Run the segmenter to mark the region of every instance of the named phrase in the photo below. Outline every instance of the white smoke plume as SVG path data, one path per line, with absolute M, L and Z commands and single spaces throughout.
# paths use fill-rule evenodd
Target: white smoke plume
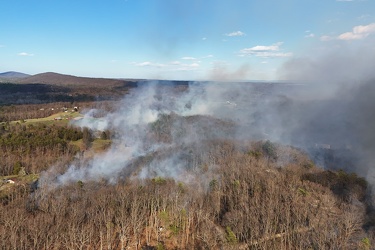
M 221 139 L 248 140 L 266 140 L 298 147 L 306 150 L 317 163 L 323 167 L 341 168 L 365 176 L 371 181 L 374 170 L 375 134 L 375 75 L 373 69 L 375 62 L 375 48 L 365 44 L 354 49 L 346 49 L 346 53 L 343 57 L 342 50 L 331 51 L 327 54 L 313 58 L 294 58 L 287 62 L 281 71 L 284 78 L 294 80 L 290 83 L 284 82 L 274 83 L 192 82 L 184 92 L 157 82 L 140 82 L 138 87 L 124 97 L 118 109 L 100 118 L 95 118 L 95 110 L 88 111 L 84 118 L 75 122 L 76 126 L 87 127 L 95 131 L 108 129 L 115 132 L 112 145 L 108 150 L 89 159 L 78 158 L 61 174 L 46 173 L 41 179 L 41 184 L 52 179 L 55 186 L 71 182 L 94 180 L 106 180 L 113 183 L 122 178 L 131 178 L 170 177 L 180 181 L 188 181 L 193 178 L 192 174 L 205 159 L 209 150 L 207 141 Z M 216 164 L 207 160 L 212 166 Z
M 96 110 L 89 110 L 82 119 L 73 122 L 74 126 L 86 127 L 94 131 L 102 130 L 110 130 L 115 132 L 112 145 L 107 152 L 96 155 L 90 159 L 79 158 L 70 165 L 64 173 L 55 176 L 48 172 L 40 181 L 41 186 L 46 182 L 50 185 L 59 185 L 71 182 L 92 180 L 97 181 L 103 179 L 113 183 L 122 177 L 153 177 L 157 176 L 168 177 L 187 181 L 187 166 L 192 166 L 191 152 L 186 152 L 193 144 L 197 146 L 206 139 L 218 139 L 230 136 L 230 128 L 215 128 L 222 121 L 213 117 L 217 112 L 223 119 L 230 114 L 234 104 L 229 103 L 230 97 L 220 88 L 216 89 L 212 84 L 205 84 L 191 83 L 188 91 L 181 93 L 175 92 L 173 88 L 162 86 L 156 82 L 149 83 L 145 82 L 124 97 L 118 110 L 112 113 L 108 113 L 105 117 L 95 118 Z M 161 131 L 160 139 L 155 137 L 155 132 Z M 137 169 L 142 165 L 144 169 Z M 49 182 L 53 178 L 53 183 Z

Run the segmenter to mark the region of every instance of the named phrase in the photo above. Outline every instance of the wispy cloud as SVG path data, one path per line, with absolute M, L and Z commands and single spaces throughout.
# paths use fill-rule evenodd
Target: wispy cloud
M 199 62 L 195 62 L 187 64 L 186 63 L 182 63 L 178 61 L 173 61 L 166 65 L 167 69 L 171 71 L 190 71 L 197 70 L 200 66 Z
M 16 55 L 20 56 L 34 56 L 34 54 L 25 52 L 21 52 Z
M 361 14 L 363 15 L 356 17 L 360 20 L 368 19 L 372 16 L 371 15 L 367 14 Z
M 239 56 L 254 56 L 267 58 L 284 57 L 289 57 L 293 55 L 292 53 L 288 52 L 283 52 L 280 50 L 280 46 L 284 43 L 280 42 L 279 42 L 272 45 L 266 45 L 268 46 L 263 45 L 259 45 L 249 48 L 242 49 L 239 53 Z
M 308 38 L 314 38 L 315 36 L 316 35 L 309 30 L 307 30 L 305 31 L 306 35 L 303 37 Z
M 192 57 L 183 57 L 180 59 L 185 60 L 196 60 L 196 58 Z
M 324 35 L 320 37 L 320 40 L 323 41 L 330 41 L 335 39 L 336 38 L 331 36 L 325 35 Z
M 208 39 L 205 37 L 202 38 L 203 42 L 204 41 Z
M 160 68 L 165 67 L 165 64 L 158 63 L 154 63 L 149 61 L 144 61 L 146 62 L 135 63 L 137 62 L 131 63 L 134 65 L 140 67 L 156 67 Z
M 182 63 L 179 61 L 173 61 L 169 63 L 172 65 L 179 65 Z
M 333 36 L 325 35 L 321 36 L 320 39 L 322 41 L 341 40 L 359 40 L 364 39 L 375 32 L 375 23 L 370 23 L 372 24 L 365 25 L 361 25 L 353 27 L 351 31 L 343 33 L 337 36 Z
M 372 23 L 368 25 L 362 25 L 356 26 L 351 30 L 353 31 L 347 32 L 342 34 L 337 37 L 340 40 L 356 40 L 363 39 L 370 35 L 370 34 L 375 33 L 375 23 Z
M 132 62 L 131 64 L 136 66 L 139 67 L 151 67 L 155 68 L 162 69 L 165 71 L 188 71 L 197 70 L 200 66 L 199 61 L 198 61 L 191 63 L 183 63 L 179 61 L 172 61 L 168 63 L 158 63 L 147 61 L 143 62 Z
M 240 31 L 236 31 L 229 33 L 225 34 L 225 36 L 232 37 L 240 36 L 244 36 L 246 34 L 244 32 Z

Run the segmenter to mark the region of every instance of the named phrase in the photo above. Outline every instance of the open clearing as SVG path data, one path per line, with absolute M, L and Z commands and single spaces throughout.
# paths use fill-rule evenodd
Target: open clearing
M 78 117 L 83 117 L 83 115 L 78 112 L 60 112 L 50 116 L 41 118 L 31 119 L 26 119 L 20 122 L 28 124 L 37 123 L 43 123 L 47 125 L 53 125 L 51 124 L 61 125 L 65 125 L 71 120 Z M 10 123 L 16 123 L 21 121 L 14 121 Z

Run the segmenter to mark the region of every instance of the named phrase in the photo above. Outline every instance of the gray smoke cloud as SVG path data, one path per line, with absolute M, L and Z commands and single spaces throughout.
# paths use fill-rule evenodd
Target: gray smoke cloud
M 366 176 L 369 181 L 373 182 L 375 140 L 374 142 L 375 128 L 374 124 L 375 120 L 375 73 L 373 69 L 375 64 L 375 56 L 374 39 L 349 44 L 336 41 L 332 49 L 326 50 L 314 57 L 293 59 L 286 63 L 280 71 L 284 78 L 291 79 L 301 82 L 307 82 L 306 90 L 292 98 L 288 109 L 282 111 L 280 115 L 299 122 L 287 122 L 282 125 L 293 127 L 290 131 L 291 144 L 307 148 L 308 143 L 315 142 L 321 145 L 329 145 L 332 157 L 336 157 L 336 168 L 340 168 Z M 309 153 L 314 154 L 313 149 Z
M 51 185 L 51 178 L 56 186 L 71 182 L 94 180 L 105 180 L 114 183 L 123 178 L 149 178 L 158 176 L 174 178 L 179 181 L 192 181 L 197 178 L 204 178 L 207 173 L 195 175 L 203 163 L 209 163 L 209 169 L 215 167 L 215 162 L 209 159 L 213 141 L 229 139 L 236 140 L 266 140 L 298 147 L 308 152 L 318 165 L 328 168 L 340 168 L 366 176 L 371 183 L 374 174 L 375 126 L 375 74 L 372 68 L 375 64 L 375 48 L 367 43 L 355 47 L 342 47 L 312 58 L 295 58 L 285 63 L 280 71 L 282 77 L 294 81 L 273 83 L 191 82 L 187 90 L 181 92 L 157 82 L 144 82 L 124 97 L 118 109 L 100 118 L 95 118 L 96 109 L 88 111 L 83 119 L 74 122 L 74 126 L 87 127 L 95 131 L 108 129 L 116 132 L 112 145 L 107 151 L 89 158 L 78 158 L 60 174 L 48 172 L 41 178 L 41 186 L 44 182 Z

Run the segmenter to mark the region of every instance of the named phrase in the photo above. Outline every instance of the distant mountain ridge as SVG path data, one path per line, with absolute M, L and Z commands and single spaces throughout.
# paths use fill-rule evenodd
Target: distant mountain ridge
M 14 71 L 9 71 L 7 72 L 0 73 L 0 78 L 11 79 L 19 79 L 28 77 L 31 75 L 23 73 Z
M 19 78 L 13 77 L 22 75 L 9 73 L 3 74 L 9 78 L 0 78 L 0 105 L 19 104 L 34 104 L 60 102 L 85 102 L 111 100 L 116 100 L 120 99 L 132 88 L 137 87 L 138 82 L 134 80 L 114 79 L 98 78 L 80 77 L 49 72 Z
M 61 74 L 53 72 L 47 72 L 43 73 L 34 75 L 24 78 L 18 80 L 17 83 L 22 83 L 26 84 L 33 83 L 37 83 L 55 85 L 69 86 L 75 85 L 73 86 L 82 85 L 91 85 L 89 86 L 98 85 L 121 85 L 129 81 L 126 80 L 114 79 L 104 78 L 99 78 L 81 77 L 69 75 Z

